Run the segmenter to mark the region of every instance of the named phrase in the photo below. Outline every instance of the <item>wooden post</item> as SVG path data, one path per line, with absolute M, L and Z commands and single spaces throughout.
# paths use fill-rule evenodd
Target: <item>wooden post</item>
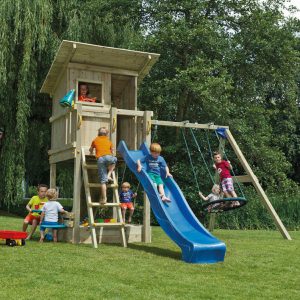
M 81 104 L 77 104 L 77 111 L 76 140 L 76 144 L 74 164 L 74 176 L 73 199 L 73 208 L 74 216 L 73 239 L 73 243 L 77 245 L 80 241 L 80 225 L 79 227 L 80 219 L 80 212 L 81 190 L 82 181 L 81 172 L 81 136 L 82 114 L 82 108 Z M 76 111 L 72 112 L 76 114 Z
M 50 188 L 56 188 L 56 163 L 51 163 L 50 166 Z
M 151 213 L 150 207 L 150 203 L 148 198 L 145 192 L 144 193 L 144 199 L 143 220 L 143 232 L 142 241 L 147 243 L 151 243 L 151 236 L 150 217 L 150 211 Z M 143 141 L 145 141 L 150 147 L 151 139 L 151 120 L 152 112 L 150 111 L 145 111 L 144 113 L 143 126 Z
M 115 154 L 116 154 L 117 142 L 117 108 L 113 107 L 111 107 L 110 112 L 110 139 L 114 147 Z M 116 219 L 117 219 L 118 215 L 118 212 L 116 207 L 113 207 L 113 218 Z M 116 202 L 115 193 L 113 193 L 113 202 Z M 116 176 L 118 182 L 118 172 L 116 173 L 117 177 Z
M 264 191 L 259 182 L 245 158 L 239 147 L 236 142 L 231 133 L 230 130 L 226 130 L 226 134 L 229 142 L 234 150 L 243 167 L 246 172 L 250 177 L 255 188 L 260 197 L 262 202 L 265 206 L 271 215 L 278 229 L 281 233 L 284 238 L 290 240 L 291 240 L 291 238 L 288 232 L 283 224 L 280 219 L 272 205 Z

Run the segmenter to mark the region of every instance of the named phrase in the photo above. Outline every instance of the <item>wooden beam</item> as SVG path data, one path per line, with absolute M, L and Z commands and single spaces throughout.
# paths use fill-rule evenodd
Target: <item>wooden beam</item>
M 142 238 L 143 242 L 150 243 L 151 241 L 151 236 L 150 217 L 150 211 L 151 213 L 150 207 L 150 203 L 148 198 L 145 192 L 144 193 L 144 197 L 143 218 L 143 234 Z M 153 113 L 152 111 L 145 111 L 144 113 L 143 126 L 143 141 L 145 141 L 149 146 L 151 142 L 151 117 Z
M 127 116 L 132 116 L 143 117 L 144 115 L 144 111 L 131 110 L 121 109 L 117 109 L 117 113 L 118 115 Z M 151 116 L 152 118 L 153 112 L 149 112 L 152 113 Z
M 48 155 L 51 155 L 66 151 L 71 149 L 76 148 L 76 142 L 71 142 L 73 143 L 69 143 L 65 145 L 64 146 L 57 149 L 52 149 L 48 150 Z
M 219 128 L 224 128 L 228 129 L 229 128 L 228 126 L 224 126 L 211 124 L 203 124 L 184 122 L 178 122 L 168 121 L 152 120 L 152 125 L 166 126 L 173 127 L 183 127 L 187 128 L 204 129 L 208 129 L 215 130 Z
M 130 70 L 122 69 L 119 68 L 103 67 L 93 65 L 76 63 L 69 63 L 69 68 L 80 69 L 86 71 L 93 71 L 107 73 L 122 75 L 129 76 L 138 76 L 138 72 Z
M 73 239 L 72 239 L 74 244 L 78 244 L 80 241 L 80 229 L 79 225 L 80 221 L 80 213 L 81 191 L 82 180 L 81 171 L 81 126 L 76 125 L 76 146 L 74 164 L 74 174 L 73 201 L 74 222 L 73 233 Z M 82 112 L 81 110 L 81 106 L 79 106 L 77 112 L 80 116 Z M 76 118 L 76 119 L 78 123 L 78 118 Z
M 50 164 L 50 188 L 56 188 L 56 165 L 57 164 L 54 163 Z
M 72 159 L 74 158 L 76 154 L 75 153 L 75 148 L 70 148 L 70 149 L 57 153 L 50 155 L 49 159 L 49 163 L 51 164 L 63 161 Z
M 236 142 L 231 133 L 230 130 L 226 130 L 227 139 L 231 145 L 242 165 L 247 174 L 249 175 L 256 190 L 260 197 L 262 202 L 265 206 L 271 215 L 278 229 L 281 233 L 284 238 L 290 240 L 291 240 L 291 238 L 288 232 L 276 212 L 264 191 L 255 175 Z
M 241 176 L 237 176 L 233 177 L 234 182 L 245 183 L 252 183 L 252 178 L 248 175 L 239 175 Z

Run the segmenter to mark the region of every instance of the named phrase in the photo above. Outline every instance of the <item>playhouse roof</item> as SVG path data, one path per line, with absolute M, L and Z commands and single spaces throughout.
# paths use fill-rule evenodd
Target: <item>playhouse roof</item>
M 108 47 L 71 41 L 63 40 L 59 48 L 41 89 L 42 93 L 52 94 L 58 79 L 69 63 L 74 63 L 105 67 L 122 70 L 132 71 L 132 73 L 137 75 L 139 82 L 147 75 L 152 67 L 159 58 L 159 54 L 136 51 L 124 49 Z

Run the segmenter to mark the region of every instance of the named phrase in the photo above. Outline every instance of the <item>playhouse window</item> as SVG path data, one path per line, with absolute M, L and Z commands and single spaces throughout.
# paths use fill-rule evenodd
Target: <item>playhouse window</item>
M 98 82 L 80 81 L 78 81 L 77 88 L 77 101 L 81 102 L 94 103 L 103 103 L 103 90 L 102 83 Z

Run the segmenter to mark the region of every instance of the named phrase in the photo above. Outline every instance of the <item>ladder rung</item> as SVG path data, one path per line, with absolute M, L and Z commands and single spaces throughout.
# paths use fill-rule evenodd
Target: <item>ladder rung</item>
M 87 185 L 91 188 L 95 188 L 99 187 L 100 188 L 102 184 L 98 183 L 90 183 Z M 118 187 L 118 184 L 107 184 L 107 187 L 110 188 Z
M 84 163 L 83 166 L 84 167 L 87 169 L 98 169 L 97 164 L 90 164 Z
M 118 203 L 109 203 L 101 204 L 98 202 L 92 202 L 88 204 L 90 208 L 91 207 L 117 207 L 121 205 Z
M 124 227 L 125 225 L 125 223 L 121 223 L 120 222 L 116 223 L 94 223 L 93 226 L 96 227 Z

